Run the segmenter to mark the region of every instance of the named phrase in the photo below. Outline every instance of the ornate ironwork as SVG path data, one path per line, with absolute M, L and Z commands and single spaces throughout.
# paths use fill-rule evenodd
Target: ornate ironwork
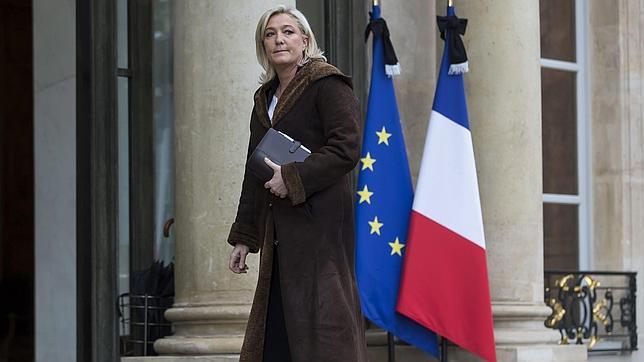
M 561 337 L 560 344 L 574 343 L 587 345 L 589 352 L 621 352 L 637 350 L 636 299 L 636 273 L 632 272 L 569 271 L 545 271 L 545 303 L 552 309 L 552 313 L 544 322 L 546 327 L 559 330 Z M 616 302 L 619 306 L 619 310 L 613 308 Z

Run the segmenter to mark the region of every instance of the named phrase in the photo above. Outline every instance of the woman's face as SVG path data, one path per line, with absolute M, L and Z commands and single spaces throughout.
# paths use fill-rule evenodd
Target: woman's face
M 304 49 L 308 43 L 308 39 L 300 30 L 296 22 L 290 15 L 282 13 L 282 14 L 273 15 L 269 20 L 266 28 L 264 32 L 264 49 L 271 64 L 275 67 L 294 66 L 302 59 Z

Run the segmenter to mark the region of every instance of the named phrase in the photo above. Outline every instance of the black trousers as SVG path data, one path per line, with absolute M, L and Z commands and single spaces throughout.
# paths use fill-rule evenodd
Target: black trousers
M 278 246 L 274 246 L 273 263 L 268 307 L 267 312 L 263 354 L 263 362 L 290 362 L 291 360 L 286 328 L 284 318 L 284 313 L 282 303 L 279 275 Z

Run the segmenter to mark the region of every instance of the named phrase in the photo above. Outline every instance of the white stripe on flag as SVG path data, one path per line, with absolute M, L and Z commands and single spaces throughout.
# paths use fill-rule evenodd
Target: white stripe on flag
M 471 135 L 469 130 L 432 109 L 413 205 L 413 209 L 485 249 L 485 244 L 477 179 Z

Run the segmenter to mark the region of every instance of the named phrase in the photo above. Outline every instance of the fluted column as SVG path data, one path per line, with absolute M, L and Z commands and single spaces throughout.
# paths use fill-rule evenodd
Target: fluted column
M 481 0 L 456 2 L 458 16 L 470 18 L 465 38 L 471 70 L 465 78 L 479 180 L 488 255 L 488 262 L 498 359 L 502 361 L 529 361 L 538 360 L 577 361 L 586 359 L 585 347 L 564 347 L 556 345 L 559 334 L 544 327 L 543 321 L 550 313 L 543 301 L 543 241 L 542 172 L 539 2 L 531 0 L 503 1 Z
M 254 33 L 260 14 L 279 2 L 271 0 L 225 1 L 191 0 L 175 2 L 174 73 L 175 115 L 175 155 L 176 159 L 175 182 L 176 227 L 175 274 L 176 297 L 174 307 L 166 312 L 166 317 L 173 322 L 175 332 L 174 336 L 157 341 L 154 348 L 161 354 L 210 355 L 239 353 L 257 278 L 258 256 L 253 254 L 249 259 L 250 272 L 244 275 L 235 275 L 228 271 L 228 256 L 231 248 L 225 241 L 234 218 L 240 191 L 248 139 L 249 121 L 260 70 L 255 54 Z

